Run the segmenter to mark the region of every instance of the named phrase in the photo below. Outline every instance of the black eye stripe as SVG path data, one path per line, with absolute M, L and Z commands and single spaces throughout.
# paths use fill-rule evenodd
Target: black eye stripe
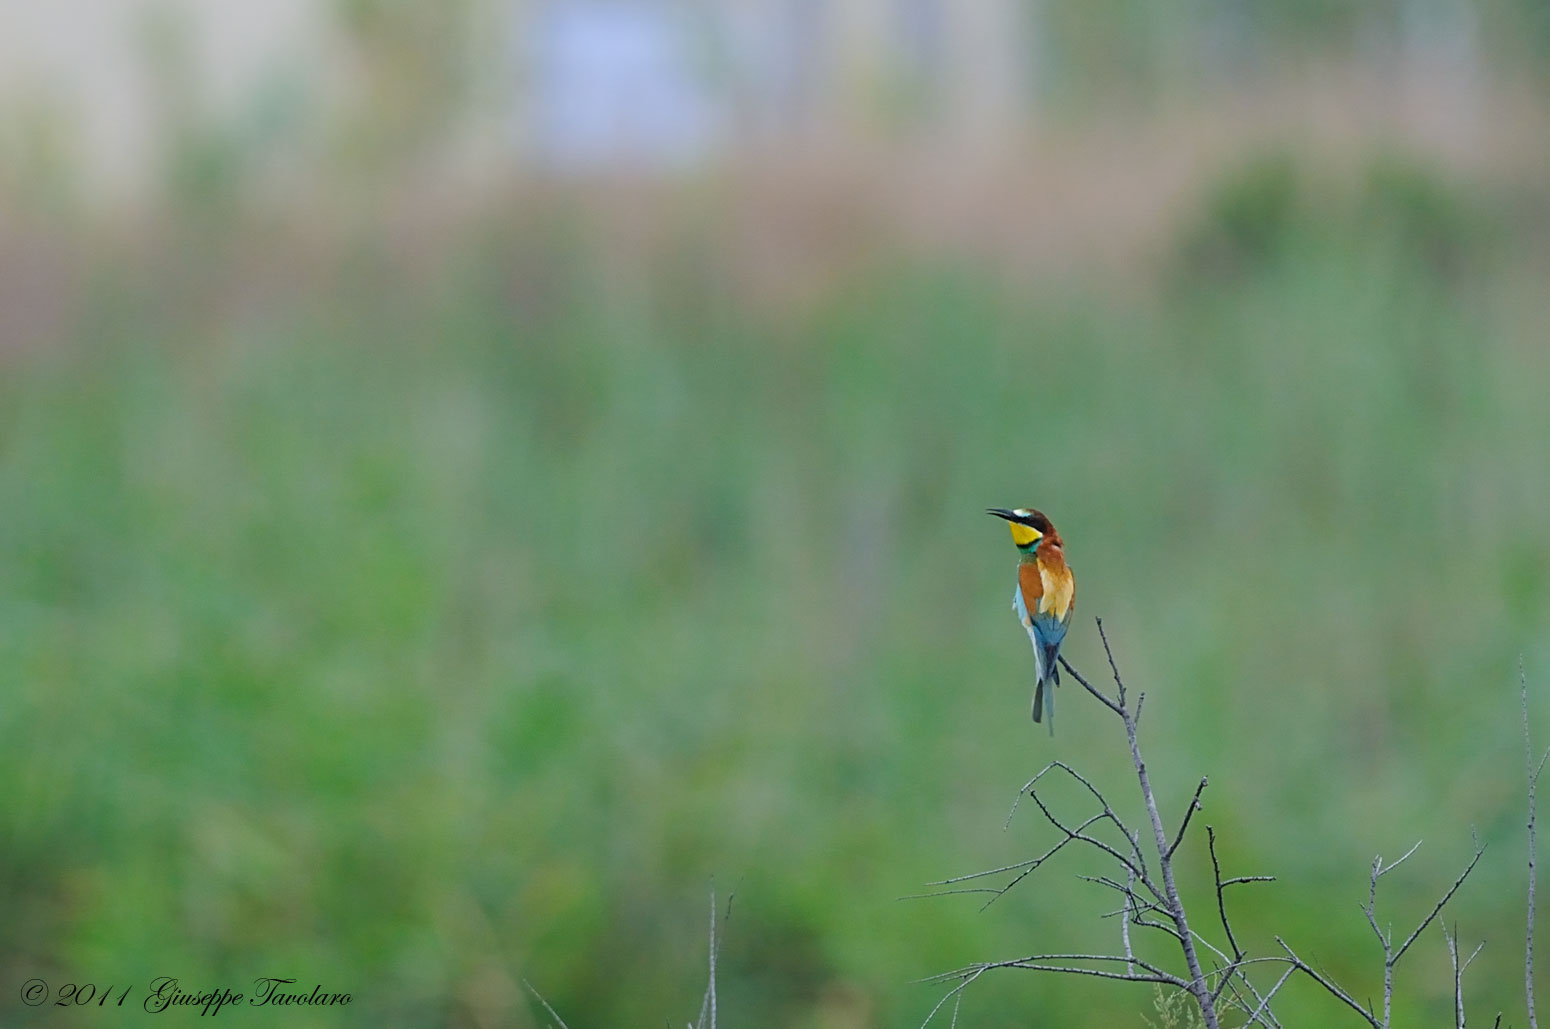
M 1049 519 L 1040 511 L 1022 508 L 1013 510 L 1001 509 L 988 509 L 987 513 L 995 515 L 1013 523 L 1025 526 L 1045 536 L 1054 535 L 1054 528 Z

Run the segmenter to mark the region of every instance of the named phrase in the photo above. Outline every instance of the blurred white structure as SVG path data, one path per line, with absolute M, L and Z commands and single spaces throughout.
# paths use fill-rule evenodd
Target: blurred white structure
M 723 134 L 727 108 L 695 57 L 693 28 L 682 5 L 644 3 L 630 0 L 572 0 L 517 8 L 516 55 L 529 66 L 529 98 L 517 108 L 531 118 L 517 130 L 536 154 L 559 166 L 606 166 L 621 162 L 681 164 L 702 158 Z
M 491 115 L 511 126 L 508 153 L 567 169 L 610 165 L 679 166 L 741 141 L 849 132 L 884 116 L 993 136 L 1018 117 L 1029 94 L 1024 68 L 1033 0 L 845 0 L 475 0 L 470 25 L 472 62 L 492 80 L 476 91 L 482 102 L 506 107 L 469 121 L 487 134 Z M 165 38 L 172 34 L 188 62 L 188 105 L 198 116 L 218 121 L 240 119 L 264 92 L 285 89 L 304 98 L 310 114 L 348 103 L 353 64 L 335 4 L 319 0 L 0 0 L 0 126 L 34 115 L 65 124 L 83 182 L 93 190 L 132 192 L 154 174 L 165 126 L 159 124 Z M 499 151 L 485 144 L 472 148 L 485 156 Z
M 19 122 L 46 118 L 61 124 L 83 185 L 95 193 L 122 194 L 143 187 L 159 156 L 158 75 L 172 70 L 156 67 L 157 55 L 171 44 L 186 57 L 196 94 L 186 99 L 202 115 L 220 119 L 239 117 L 245 106 L 282 83 L 320 83 L 332 76 L 329 61 L 334 37 L 329 5 L 307 0 L 0 0 L 0 139 Z
M 466 38 L 446 59 L 469 78 L 466 117 L 448 115 L 427 141 L 446 148 L 447 162 L 498 174 L 501 166 L 521 161 L 569 172 L 619 167 L 676 169 L 748 143 L 796 149 L 875 135 L 914 138 L 940 154 L 963 148 L 994 149 L 1023 129 L 1052 73 L 1040 58 L 1059 55 L 1044 0 L 459 0 L 422 0 L 431 7 L 336 0 L 0 0 L 0 162 L 30 124 L 61 135 L 82 184 L 95 194 L 126 194 L 155 181 L 172 111 L 224 126 L 262 122 L 262 111 L 279 95 L 325 141 L 355 104 L 391 104 L 369 79 L 382 71 L 341 18 L 347 10 L 377 19 L 430 12 L 450 20 Z M 1375 61 L 1396 64 L 1414 84 L 1414 118 L 1452 125 L 1478 120 L 1479 17 L 1469 0 L 1402 0 L 1395 14 L 1374 13 L 1365 49 Z M 1153 43 L 1182 49 L 1174 64 L 1229 67 L 1259 29 L 1246 4 L 1224 1 L 1195 6 Z M 413 26 L 392 45 L 412 48 L 421 42 Z M 396 98 L 415 97 L 416 81 L 410 72 Z M 169 52 L 185 55 L 178 69 L 164 68 Z M 447 39 L 425 38 L 423 46 L 448 47 Z
M 971 4 L 942 0 L 727 0 L 715 4 L 690 0 L 511 0 L 515 63 L 531 68 L 529 102 L 519 108 L 519 134 L 541 161 L 581 166 L 623 160 L 647 164 L 675 164 L 748 139 L 799 139 L 891 121 L 946 128 L 984 138 L 1003 135 L 1021 119 L 1032 92 L 1026 69 L 1038 0 L 976 0 Z

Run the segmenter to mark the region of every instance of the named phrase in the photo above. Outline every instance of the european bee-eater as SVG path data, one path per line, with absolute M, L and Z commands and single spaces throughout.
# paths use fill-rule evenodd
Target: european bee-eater
M 1020 553 L 1013 607 L 1032 644 L 1036 662 L 1036 681 L 1032 702 L 1032 719 L 1036 723 L 1041 721 L 1046 703 L 1045 686 L 1050 683 L 1048 702 L 1051 736 L 1053 732 L 1054 687 L 1059 683 L 1057 658 L 1074 609 L 1074 576 L 1064 557 L 1063 541 L 1049 519 L 1038 510 L 1020 509 L 988 509 L 987 513 L 1006 520 L 1009 524 L 1013 541 Z

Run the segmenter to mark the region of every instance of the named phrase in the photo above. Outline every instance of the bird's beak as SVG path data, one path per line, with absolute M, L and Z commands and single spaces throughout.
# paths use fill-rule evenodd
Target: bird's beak
M 1012 522 L 1022 521 L 1012 510 L 992 508 L 987 510 L 986 513 Z

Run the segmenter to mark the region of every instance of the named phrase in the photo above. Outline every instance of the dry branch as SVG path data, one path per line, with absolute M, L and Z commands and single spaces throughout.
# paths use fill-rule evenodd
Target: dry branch
M 1117 692 L 1110 696 L 1095 686 L 1062 656 L 1059 663 L 1078 684 L 1117 717 L 1124 730 L 1134 772 L 1152 830 L 1152 847 L 1142 848 L 1139 833 L 1128 826 L 1094 782 L 1061 760 L 1051 761 L 1023 786 L 1007 818 L 1008 827 L 1025 795 L 1061 837 L 1035 858 L 928 884 L 941 888 L 998 875 L 1011 875 L 1003 885 L 940 890 L 922 897 L 958 893 L 990 893 L 989 906 L 1067 847 L 1114 863 L 1115 874 L 1084 874 L 1077 877 L 1120 894 L 1120 906 L 1102 917 L 1119 917 L 1122 953 L 1109 955 L 1045 954 L 1003 961 L 977 963 L 922 981 L 938 983 L 957 982 L 927 1016 L 926 1025 L 950 998 L 954 1000 L 954 1025 L 964 989 L 990 970 L 1011 968 L 1162 985 L 1190 993 L 1207 1029 L 1219 1029 L 1219 1008 L 1239 1012 L 1245 1025 L 1280 1029 L 1271 1003 L 1297 972 L 1304 975 L 1375 1029 L 1391 1029 L 1395 968 L 1428 926 L 1438 919 L 1479 863 L 1484 848 L 1476 838 L 1472 858 L 1417 925 L 1396 947 L 1392 928 L 1379 925 L 1377 906 L 1379 880 L 1411 858 L 1419 849 L 1419 841 L 1393 863 L 1376 857 L 1369 870 L 1368 895 L 1362 909 L 1384 953 L 1382 1013 L 1370 1002 L 1365 1004 L 1321 969 L 1308 962 L 1279 935 L 1273 937 L 1283 954 L 1250 958 L 1231 924 L 1225 893 L 1232 886 L 1276 881 L 1269 875 L 1223 876 L 1214 827 L 1206 827 L 1218 916 L 1225 939 L 1225 950 L 1192 928 L 1174 878 L 1173 860 L 1184 841 L 1209 780 L 1202 776 L 1171 840 L 1166 832 L 1139 741 L 1138 724 L 1146 693 L 1136 693 L 1134 706 L 1100 618 L 1096 623 Z M 1525 969 L 1531 1029 L 1538 1029 L 1533 1020 L 1534 792 L 1550 752 L 1535 767 L 1529 740 L 1526 683 L 1523 687 L 1524 740 L 1529 776 L 1529 908 Z M 1048 779 L 1057 771 L 1081 786 L 1099 808 L 1079 821 L 1068 822 L 1056 813 L 1044 794 Z M 1138 956 L 1131 929 L 1154 929 L 1177 945 L 1188 975 L 1175 974 Z M 1481 947 L 1460 962 L 1456 937 L 1444 931 L 1455 972 L 1455 1021 L 1463 1027 L 1462 977 Z M 1284 969 L 1267 990 L 1256 985 L 1248 971 L 1259 964 L 1280 964 Z M 1119 847 L 1095 834 L 1108 825 L 1126 841 Z M 1156 853 L 1155 869 L 1145 856 L 1148 848 Z M 1201 964 L 1204 951 L 1213 965 L 1208 972 Z
M 569 1029 L 564 1021 L 530 982 L 524 978 L 522 983 L 545 1010 L 555 1021 L 561 1029 Z
M 1059 760 L 1048 764 L 1019 791 L 1018 800 L 1027 795 L 1063 837 L 1037 858 L 985 872 L 938 881 L 929 885 L 945 886 L 1000 873 L 1017 872 L 1003 887 L 989 889 L 991 904 L 1069 844 L 1081 844 L 1115 862 L 1124 872 L 1124 883 L 1116 877 L 1089 877 L 1095 882 L 1122 893 L 1121 932 L 1123 955 L 1086 956 L 1086 961 L 1123 963 L 1125 972 L 1048 963 L 1073 958 L 1054 955 L 975 965 L 947 974 L 934 981 L 962 980 L 933 1009 L 927 1021 L 974 979 L 993 968 L 1017 968 L 1129 981 L 1158 983 L 1189 991 L 1200 1008 L 1206 1029 L 1218 1029 L 1216 1003 L 1228 980 L 1242 971 L 1241 955 L 1211 974 L 1223 976 L 1215 990 L 1201 965 L 1189 921 L 1174 878 L 1172 860 L 1187 831 L 1208 781 L 1202 778 L 1171 842 L 1165 830 L 1139 744 L 1137 725 L 1145 694 L 1138 694 L 1133 710 L 1100 618 L 1097 624 L 1116 687 L 1116 698 L 1106 695 L 1062 657 L 1061 665 L 1087 691 L 1118 717 L 1125 730 L 1134 769 L 1152 829 L 1158 864 L 1155 878 L 1136 833 L 1122 821 L 1104 794 L 1083 775 Z M 1039 792 L 1045 776 L 1058 769 L 1083 786 L 1101 809 L 1075 825 L 1062 821 Z M 1136 957 L 1129 932 L 1132 926 L 1162 930 L 1178 944 L 1189 974 L 1186 978 L 1169 973 Z M 1100 823 L 1108 823 L 1124 837 L 1129 854 L 1087 831 Z M 982 892 L 984 887 L 943 892 Z

